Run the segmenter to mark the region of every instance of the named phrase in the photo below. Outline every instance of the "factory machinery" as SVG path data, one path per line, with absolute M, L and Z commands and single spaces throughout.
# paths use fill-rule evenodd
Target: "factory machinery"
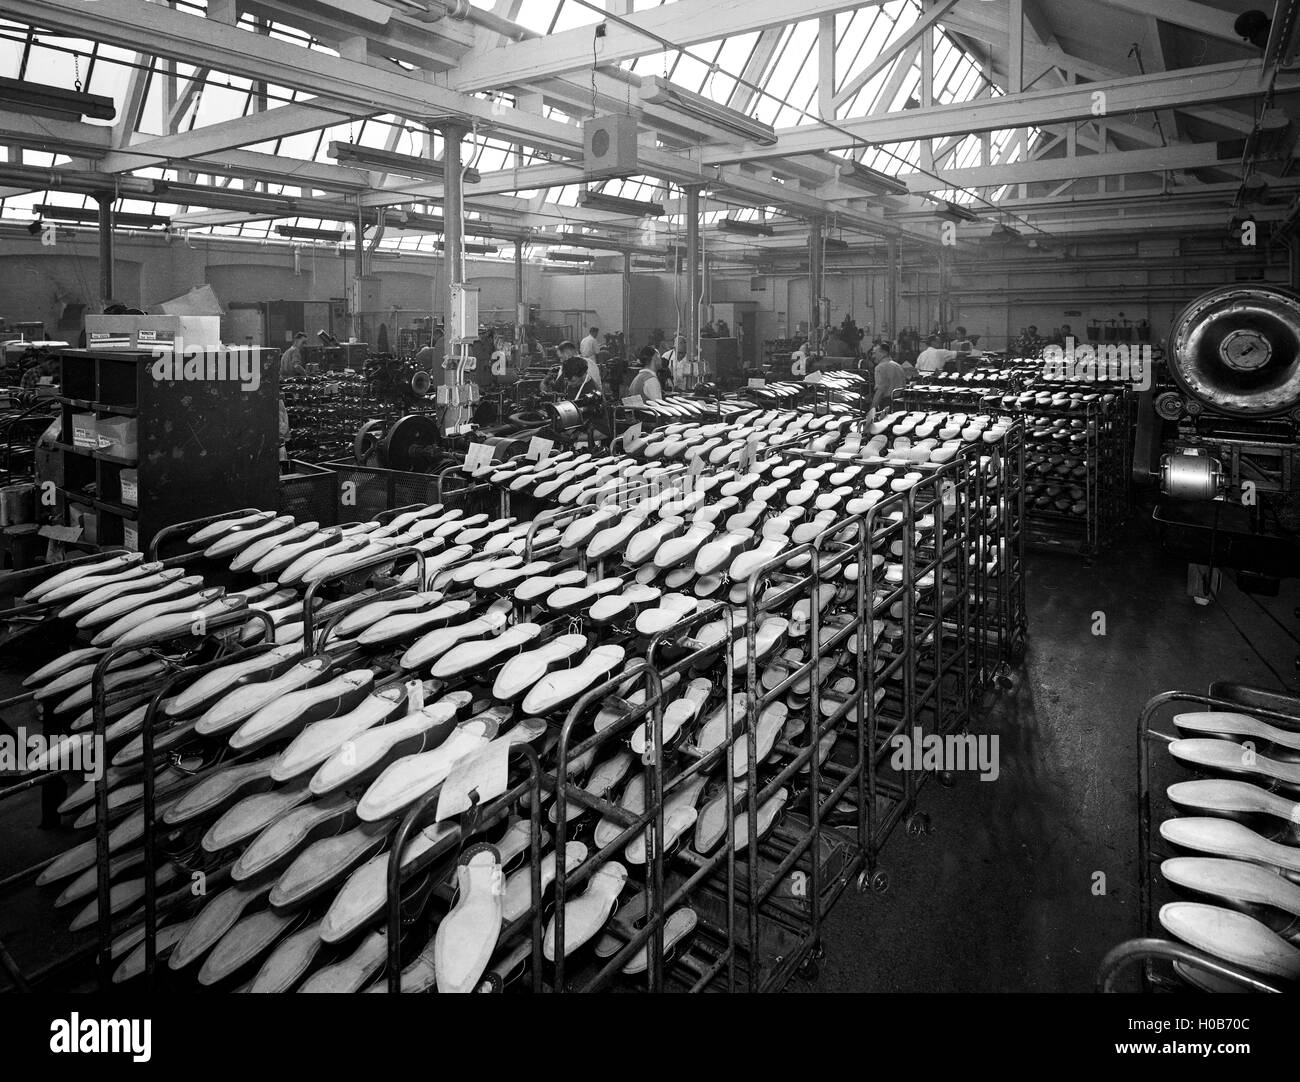
M 772 990 L 816 972 L 823 918 L 845 889 L 887 890 L 881 850 L 896 828 L 929 830 L 921 794 L 935 772 L 899 756 L 899 741 L 962 736 L 1023 648 L 1023 423 L 940 410 L 877 417 L 824 405 L 740 409 L 719 420 L 680 417 L 621 434 L 612 452 L 577 448 L 442 468 L 437 500 L 375 511 L 341 504 L 354 520 L 335 527 L 249 507 L 160 531 L 144 554 L 108 552 L 0 577 L 0 590 L 18 600 L 10 616 L 40 630 L 26 639 L 23 694 L 1 705 L 9 719 L 38 704 L 60 757 L 105 739 L 113 768 L 93 782 L 40 769 L 1 792 L 1 800 L 42 785 L 48 812 L 75 824 L 83 841 L 2 887 L 39 892 L 29 912 L 51 906 L 73 929 L 70 956 L 39 971 L 94 961 L 102 984 L 234 990 Z M 16 984 L 35 984 L 36 972 L 0 950 Z M 209 887 L 200 898 L 188 886 L 199 872 Z
M 1300 295 L 1272 286 L 1233 286 L 1211 291 L 1191 302 L 1175 320 L 1169 338 L 1165 365 L 1158 371 L 1153 410 L 1140 418 L 1139 446 L 1161 446 L 1158 475 L 1147 456 L 1138 458 L 1139 478 L 1158 476 L 1162 499 L 1154 515 L 1164 531 L 1166 545 L 1201 570 L 1201 590 L 1213 593 L 1213 568 L 1236 568 L 1241 586 L 1275 594 L 1278 579 L 1295 575 L 1300 563 Z

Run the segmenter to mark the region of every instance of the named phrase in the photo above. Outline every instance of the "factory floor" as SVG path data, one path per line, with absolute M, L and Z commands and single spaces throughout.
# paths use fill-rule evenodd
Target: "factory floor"
M 1218 678 L 1298 693 L 1294 610 L 1300 603 L 1300 581 L 1285 582 L 1280 597 L 1255 599 L 1241 593 L 1226 574 L 1217 604 L 1200 609 L 1186 596 L 1186 564 L 1160 553 L 1148 516 L 1139 512 L 1114 547 L 1088 567 L 1080 557 L 1057 552 L 1031 555 L 1028 576 L 1029 648 L 1013 683 L 974 731 L 1000 734 L 999 777 L 984 783 L 967 774 L 948 790 L 932 782 L 922 790 L 919 807 L 929 814 L 933 832 L 915 838 L 899 828 L 888 841 L 879 865 L 889 873 L 889 891 L 865 896 L 847 889 L 824 926 L 825 955 L 814 980 L 793 979 L 790 991 L 1090 991 L 1098 961 L 1113 945 L 1137 933 L 1135 791 L 1135 721 L 1145 699 L 1165 689 L 1203 690 Z M 73 945 L 62 912 L 55 919 L 47 892 L 28 887 L 0 890 L 0 940 L 28 974 Z M 0 807 L 0 880 L 74 843 L 71 829 L 37 830 L 38 804 L 33 794 Z M 15 672 L 0 670 L 0 699 L 16 689 Z M 1106 614 L 1106 635 L 1091 634 L 1097 611 Z M 1105 894 L 1094 891 L 1098 872 L 1104 873 Z M 70 981 L 81 985 L 90 975 L 83 968 Z M 0 991 L 9 983 L 0 968 Z
M 1295 610 L 1300 603 L 1300 581 L 1285 580 L 1276 599 L 1243 595 L 1226 572 L 1217 603 L 1200 608 L 1186 595 L 1186 564 L 1161 553 L 1149 517 L 1139 512 L 1115 546 L 1088 567 L 1078 556 L 1035 552 L 1028 561 L 1029 649 L 1011 688 L 973 731 L 1000 734 L 1000 774 L 990 782 L 966 774 L 949 790 L 931 782 L 921 792 L 918 807 L 929 814 L 933 832 L 916 838 L 896 829 L 880 857 L 891 883 L 883 894 L 860 895 L 850 886 L 823 927 L 825 952 L 815 981 L 792 980 L 790 991 L 1078 992 L 1092 990 L 1098 963 L 1112 946 L 1139 934 L 1136 868 L 1136 721 L 1145 700 L 1164 690 L 1205 691 L 1220 679 L 1300 695 Z M 1096 612 L 1106 614 L 1106 636 L 1091 634 Z

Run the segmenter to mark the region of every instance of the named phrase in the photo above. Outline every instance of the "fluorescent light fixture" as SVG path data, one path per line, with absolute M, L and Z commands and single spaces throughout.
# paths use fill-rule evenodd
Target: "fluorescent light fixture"
M 283 225 L 278 225 L 274 227 L 276 233 L 282 236 L 294 239 L 317 240 L 336 242 L 341 241 L 345 235 L 343 230 L 333 230 Z
M 980 220 L 977 215 L 963 207 L 950 201 L 945 200 L 940 203 L 937 213 L 939 217 L 957 221 L 976 222 Z
M 718 226 L 722 231 L 753 236 L 774 236 L 775 232 L 772 226 L 764 223 L 728 218 L 720 219 Z
M 285 197 L 234 190 L 208 185 L 186 184 L 169 181 L 156 181 L 154 194 L 166 202 L 255 214 L 268 214 L 282 217 L 295 216 L 300 213 L 294 200 Z
M 839 238 L 824 238 L 823 244 L 824 250 L 835 251 L 842 251 L 850 249 L 849 243 Z
M 633 216 L 663 217 L 665 213 L 664 207 L 658 203 L 628 199 L 601 192 L 584 191 L 579 193 L 579 205 L 586 208 L 602 210 Z
M 75 222 L 87 224 L 98 224 L 100 217 L 98 209 L 84 208 L 72 208 L 48 204 L 38 204 L 33 209 L 41 218 Z M 170 225 L 170 218 L 158 215 L 126 212 L 117 212 L 113 214 L 114 226 L 125 228 L 145 228 Z
M 1020 238 L 1021 233 L 1013 227 L 999 223 L 994 226 L 989 236 L 989 239 L 995 239 L 1008 240 Z
M 463 251 L 468 254 L 498 254 L 499 249 L 494 246 L 472 243 L 463 243 L 462 246 Z M 445 242 L 436 242 L 435 247 L 444 251 L 446 247 Z
M 585 254 L 547 250 L 546 259 L 556 261 L 574 263 L 590 263 L 594 261 L 594 257 Z
M 11 78 L 0 78 L 0 106 L 14 107 L 16 111 L 50 118 L 79 121 L 84 117 L 99 120 L 113 120 L 116 116 L 116 107 L 113 98 L 38 84 Z
M 442 163 L 419 157 L 331 140 L 328 149 L 329 156 L 341 163 L 348 163 L 373 171 L 396 173 L 400 175 L 445 180 L 445 169 Z M 481 180 L 480 171 L 467 167 L 463 172 L 464 183 L 475 184 Z
M 643 76 L 639 93 L 642 104 L 662 105 L 693 120 L 763 146 L 774 146 L 777 141 L 774 127 L 755 120 L 741 112 L 720 104 L 704 96 L 687 91 L 658 76 Z
M 652 271 L 664 272 L 668 270 L 668 266 L 666 262 L 644 261 L 633 260 L 631 265 L 633 270 Z
M 907 185 L 887 174 L 853 161 L 843 161 L 838 166 L 839 177 L 842 182 L 861 188 L 873 194 L 905 196 L 910 193 Z
M 444 217 L 412 212 L 403 212 L 388 216 L 389 223 L 400 228 L 419 230 L 441 233 L 445 231 L 445 221 Z

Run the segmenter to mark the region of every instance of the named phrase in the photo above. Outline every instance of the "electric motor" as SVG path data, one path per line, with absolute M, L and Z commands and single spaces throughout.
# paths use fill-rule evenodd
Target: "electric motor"
M 1161 492 L 1170 498 L 1197 501 L 1213 501 L 1222 496 L 1226 486 L 1221 464 L 1218 459 L 1208 455 L 1186 452 L 1163 455 L 1161 461 Z

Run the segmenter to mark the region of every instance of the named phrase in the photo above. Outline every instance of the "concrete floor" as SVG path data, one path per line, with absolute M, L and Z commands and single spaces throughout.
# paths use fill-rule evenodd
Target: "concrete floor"
M 1204 691 L 1217 679 L 1300 693 L 1296 662 L 1300 647 L 1259 605 L 1294 634 L 1299 631 L 1300 582 L 1286 581 L 1278 598 L 1250 598 L 1225 577 L 1217 605 L 1198 608 L 1186 595 L 1186 565 L 1161 554 L 1148 519 L 1139 515 L 1115 547 L 1088 567 L 1077 555 L 1033 554 L 1028 577 L 1029 649 L 1013 686 L 974 731 L 1000 733 L 1001 771 L 997 781 L 982 782 L 968 774 L 949 790 L 931 782 L 921 791 L 918 807 L 930 814 L 933 832 L 917 838 L 897 829 L 881 855 L 892 882 L 887 893 L 862 896 L 850 887 L 828 917 L 823 939 L 826 950 L 816 981 L 793 980 L 790 990 L 1024 992 L 1090 991 L 1099 960 L 1117 943 L 1138 934 L 1136 862 L 1136 720 L 1145 700 L 1164 690 Z M 1107 635 L 1092 635 L 1093 613 L 1105 613 Z M 1093 893 L 1096 872 L 1104 873 L 1105 895 Z
M 1076 555 L 1035 553 L 1028 562 L 1029 650 L 1014 683 L 976 730 L 1001 734 L 1000 777 L 988 783 L 965 777 L 950 789 L 928 783 L 919 800 L 935 829 L 921 838 L 896 830 L 881 857 L 892 883 L 887 893 L 859 896 L 850 886 L 823 930 L 826 952 L 816 981 L 793 980 L 791 991 L 1090 991 L 1098 960 L 1117 942 L 1136 934 L 1135 724 L 1140 707 L 1152 694 L 1172 688 L 1200 690 L 1220 678 L 1300 693 L 1295 662 L 1299 647 L 1259 605 L 1294 632 L 1300 583 L 1289 581 L 1280 598 L 1252 600 L 1226 578 L 1218 604 L 1198 609 L 1185 594 L 1185 564 L 1160 554 L 1147 517 L 1139 514 L 1115 547 L 1089 567 Z M 51 918 L 48 893 L 29 889 L 0 893 L 0 938 L 27 972 L 68 948 L 66 921 Z M 0 879 L 73 843 L 72 830 L 32 830 L 39 816 L 35 799 L 23 798 L 5 807 L 0 825 Z M 1107 635 L 1091 634 L 1095 612 L 1105 613 Z M 1096 872 L 1105 873 L 1106 894 L 1092 891 Z

